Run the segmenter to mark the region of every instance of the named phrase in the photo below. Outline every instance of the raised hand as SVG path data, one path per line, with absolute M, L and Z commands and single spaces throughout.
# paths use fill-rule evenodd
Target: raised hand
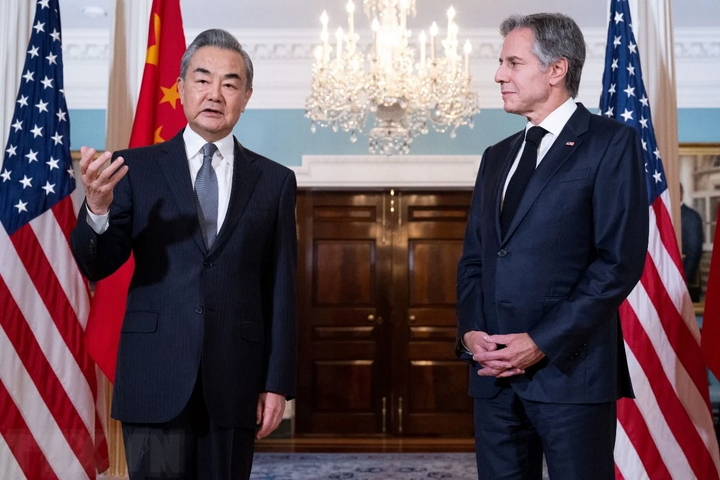
M 111 157 L 111 152 L 105 152 L 96 159 L 92 159 L 96 153 L 95 149 L 82 146 L 80 166 L 81 180 L 85 188 L 86 200 L 88 209 L 94 214 L 99 215 L 103 215 L 108 212 L 113 199 L 113 190 L 115 186 L 126 174 L 128 170 L 127 166 L 123 165 L 124 161 L 122 157 L 118 157 L 105 168 L 103 168 Z

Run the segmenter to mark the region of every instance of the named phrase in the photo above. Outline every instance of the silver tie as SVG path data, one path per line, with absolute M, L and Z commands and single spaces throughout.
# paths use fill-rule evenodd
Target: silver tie
M 212 143 L 207 143 L 202 147 L 203 159 L 203 163 L 197 175 L 195 183 L 195 200 L 200 226 L 207 249 L 210 249 L 216 237 L 217 233 L 218 201 L 218 183 L 216 174 L 212 166 L 212 158 L 218 147 Z

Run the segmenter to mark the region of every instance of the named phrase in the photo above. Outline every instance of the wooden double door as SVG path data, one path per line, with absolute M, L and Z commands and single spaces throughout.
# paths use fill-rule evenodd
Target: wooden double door
M 300 191 L 298 195 L 298 219 L 299 251 L 298 266 L 299 350 L 296 431 L 302 434 L 359 434 L 472 436 L 472 400 L 467 396 L 468 378 L 467 365 L 455 358 L 456 266 L 462 251 L 462 243 L 472 192 L 424 192 L 387 189 L 383 191 L 352 192 Z

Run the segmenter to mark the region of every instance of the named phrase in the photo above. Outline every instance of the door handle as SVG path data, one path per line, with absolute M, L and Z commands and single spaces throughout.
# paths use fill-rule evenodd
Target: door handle
M 380 315 L 376 318 L 373 314 L 369 314 L 367 317 L 368 322 L 371 323 L 375 323 L 378 325 L 382 325 L 383 321 L 383 319 Z

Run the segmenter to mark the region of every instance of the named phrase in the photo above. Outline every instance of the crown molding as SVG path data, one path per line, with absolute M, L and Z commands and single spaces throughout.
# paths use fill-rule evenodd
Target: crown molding
M 305 30 L 278 29 L 232 31 L 241 41 L 255 63 L 254 92 L 250 107 L 256 109 L 303 109 L 310 83 L 313 47 L 319 43 L 318 32 Z M 713 28 L 683 28 L 675 30 L 675 52 L 678 107 L 683 108 L 720 108 L 720 30 Z M 65 68 L 65 86 L 69 107 L 73 109 L 106 109 L 110 50 L 110 31 L 100 29 L 69 29 L 64 34 L 63 56 Z M 479 93 L 481 108 L 502 108 L 502 102 L 493 78 L 503 41 L 495 29 L 468 29 L 463 32 L 473 45 L 471 68 L 474 86 Z M 592 106 L 598 101 L 604 61 L 606 29 L 586 29 L 587 57 L 578 99 Z M 187 30 L 186 39 L 194 38 L 199 31 Z M 370 31 L 359 31 L 361 39 L 370 39 Z M 370 46 L 361 42 L 361 48 Z

